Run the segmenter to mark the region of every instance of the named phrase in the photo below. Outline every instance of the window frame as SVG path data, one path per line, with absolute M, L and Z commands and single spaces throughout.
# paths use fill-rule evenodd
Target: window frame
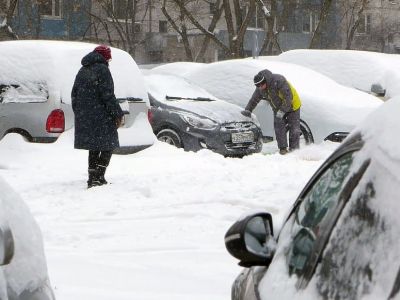
M 112 9 L 112 18 L 119 21 L 120 22 L 126 22 L 130 23 L 132 22 L 131 18 L 127 18 L 128 14 L 126 12 L 126 8 L 123 9 L 124 12 L 125 10 L 125 15 L 121 17 L 116 14 L 116 2 L 122 0 L 113 0 L 111 1 Z M 126 6 L 128 3 L 128 1 L 127 0 L 123 0 Z M 112 20 L 111 18 L 108 19 Z
M 5 3 L 5 10 L 3 11 L 0 10 L 0 16 L 6 16 L 10 7 L 10 1 L 12 0 L 3 0 Z M 15 9 L 13 13 L 13 16 L 17 15 L 19 2 L 17 2 L 16 5 Z
M 159 33 L 168 33 L 168 21 L 164 20 L 159 20 Z M 161 30 L 162 29 L 164 30 Z
M 305 33 L 309 34 L 315 31 L 319 21 L 319 16 L 316 12 L 312 11 L 309 10 L 306 14 L 303 15 L 302 24 L 302 32 Z M 307 24 L 308 24 L 309 28 L 308 29 L 304 29 L 304 25 Z M 308 19 L 308 23 L 305 23 L 305 17 L 306 15 Z
M 339 201 L 335 210 L 331 211 L 331 218 L 329 224 L 326 228 L 325 232 L 316 239 L 312 250 L 310 254 L 310 258 L 305 265 L 303 273 L 299 276 L 296 285 L 296 289 L 304 289 L 312 278 L 315 272 L 315 270 L 322 256 L 324 250 L 329 241 L 332 232 L 342 212 L 358 183 L 369 166 L 370 160 L 366 160 L 351 176 L 344 184 L 340 193 L 341 195 Z M 305 197 L 328 169 L 332 167 L 332 165 L 345 155 L 352 152 L 355 153 L 362 149 L 363 143 L 361 136 L 356 135 L 354 143 L 348 146 L 344 145 L 335 152 L 320 168 L 314 175 L 300 194 L 289 214 L 282 228 L 286 226 L 288 222 L 296 222 L 295 220 L 297 212 Z M 292 245 L 293 239 L 292 237 L 290 245 Z
M 52 11 L 51 15 L 47 14 L 42 14 L 40 11 L 40 5 L 42 4 L 38 4 L 38 11 L 41 18 L 50 19 L 62 19 L 63 12 L 62 8 L 63 6 L 63 0 L 50 0 L 51 2 L 51 11 Z M 57 2 L 58 4 L 58 15 L 56 15 L 57 11 L 56 10 Z
M 356 29 L 356 34 L 359 35 L 367 35 L 371 34 L 372 22 L 372 14 L 370 13 L 364 13 L 361 15 L 361 19 L 359 24 Z

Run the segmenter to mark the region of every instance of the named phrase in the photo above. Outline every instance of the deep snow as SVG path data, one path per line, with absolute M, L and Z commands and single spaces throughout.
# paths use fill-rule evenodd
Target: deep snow
M 87 190 L 86 185 L 87 151 L 73 150 L 73 130 L 62 135 L 56 143 L 44 145 L 25 143 L 19 135 L 8 135 L 2 140 L 0 174 L 22 197 L 31 209 L 43 232 L 51 282 L 58 300 L 145 299 L 229 299 L 230 286 L 240 269 L 224 248 L 223 236 L 230 225 L 243 214 L 251 210 L 267 209 L 274 214 L 275 227 L 279 228 L 286 212 L 309 177 L 338 144 L 328 142 L 320 145 L 312 145 L 285 156 L 274 153 L 276 149 L 274 144 L 266 145 L 264 152 L 241 159 L 227 158 L 204 149 L 197 153 L 187 152 L 159 142 L 149 148 L 134 155 L 113 157 L 106 176 L 112 184 Z

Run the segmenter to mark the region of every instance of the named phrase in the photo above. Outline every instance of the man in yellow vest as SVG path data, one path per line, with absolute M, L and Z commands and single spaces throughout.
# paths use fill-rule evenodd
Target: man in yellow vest
M 289 132 L 289 152 L 299 148 L 300 128 L 300 112 L 301 102 L 299 96 L 293 86 L 280 74 L 273 74 L 267 69 L 259 72 L 254 78 L 255 90 L 245 109 L 242 114 L 248 117 L 251 117 L 251 113 L 261 100 L 265 100 L 270 104 L 274 114 L 274 128 L 277 142 L 279 149 L 279 153 L 283 155 L 288 153 L 287 132 Z

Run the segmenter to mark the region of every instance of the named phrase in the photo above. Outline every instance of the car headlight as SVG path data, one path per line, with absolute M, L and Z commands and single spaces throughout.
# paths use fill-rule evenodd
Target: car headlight
M 201 118 L 193 115 L 185 114 L 180 114 L 181 118 L 187 123 L 191 126 L 200 129 L 211 130 L 215 129 L 218 125 L 218 124 L 210 119 L 206 118 Z

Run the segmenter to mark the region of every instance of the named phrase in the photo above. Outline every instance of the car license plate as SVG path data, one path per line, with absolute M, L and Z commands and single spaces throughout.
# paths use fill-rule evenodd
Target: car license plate
M 250 131 L 251 132 L 244 132 L 236 133 L 232 133 L 231 138 L 232 136 L 232 143 L 240 143 L 253 142 L 254 140 L 254 133 Z

